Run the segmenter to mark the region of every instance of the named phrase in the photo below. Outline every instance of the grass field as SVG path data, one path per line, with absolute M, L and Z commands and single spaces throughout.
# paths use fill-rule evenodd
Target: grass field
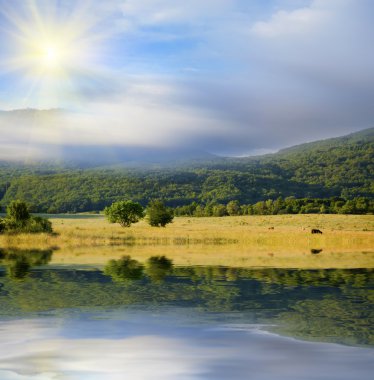
M 173 259 L 175 264 L 180 264 L 271 267 L 318 268 L 356 268 L 363 267 L 374 268 L 374 216 L 370 215 L 359 216 L 351 215 L 302 215 L 246 216 L 215 218 L 176 218 L 173 223 L 164 228 L 152 228 L 143 221 L 128 228 L 123 228 L 115 224 L 110 224 L 101 216 L 75 216 L 77 217 L 55 216 L 51 219 L 56 235 L 0 235 L 0 246 L 4 248 L 45 249 L 53 247 L 58 248 L 54 254 L 52 264 L 86 264 L 103 265 L 110 259 L 128 255 L 142 261 L 154 255 L 165 255 Z M 310 228 L 317 228 L 323 231 L 323 235 L 311 235 Z M 310 250 L 322 250 L 313 254 Z

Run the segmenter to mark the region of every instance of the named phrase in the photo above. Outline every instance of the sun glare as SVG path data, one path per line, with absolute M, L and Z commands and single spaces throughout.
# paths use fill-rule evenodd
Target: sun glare
M 67 96 L 79 96 L 81 78 L 87 81 L 90 77 L 94 78 L 101 73 L 102 67 L 99 63 L 102 59 L 103 41 L 107 39 L 107 34 L 99 29 L 100 20 L 89 16 L 88 5 L 77 5 L 71 8 L 60 8 L 52 2 L 45 8 L 38 7 L 36 3 L 31 1 L 24 6 L 27 12 L 21 13 L 17 12 L 17 8 L 9 6 L 5 10 L 0 8 L 0 13 L 6 17 L 9 23 L 8 29 L 9 39 L 7 43 L 9 47 L 8 59 L 0 63 L 5 70 L 18 72 L 18 75 L 28 87 L 28 98 L 33 96 L 33 101 L 37 99 L 48 99 L 57 98 L 61 99 Z
M 44 47 L 43 58 L 43 62 L 46 67 L 54 67 L 58 65 L 60 61 L 60 52 L 58 48 L 52 45 Z
M 73 61 L 77 59 L 72 48 L 67 44 L 59 43 L 55 41 L 41 42 L 36 41 L 32 44 L 35 46 L 35 60 L 34 64 L 44 71 L 53 72 L 57 73 L 58 70 L 67 70 L 69 65 L 71 65 Z

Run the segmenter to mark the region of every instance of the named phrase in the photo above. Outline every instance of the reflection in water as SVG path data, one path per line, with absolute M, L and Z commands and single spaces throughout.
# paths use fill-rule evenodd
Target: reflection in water
M 114 281 L 119 282 L 124 282 L 134 280 L 140 280 L 143 276 L 144 266 L 138 261 L 133 259 L 129 256 L 124 256 L 118 260 L 110 260 L 104 269 L 104 274 L 111 276 Z
M 125 257 L 120 260 L 110 261 L 103 272 L 97 269 L 79 270 L 73 268 L 53 269 L 38 269 L 20 283 L 15 283 L 6 278 L 0 278 L 2 286 L 0 301 L 0 315 L 26 316 L 30 313 L 58 309 L 102 308 L 106 309 L 119 306 L 129 308 L 136 306 L 156 309 L 166 307 L 183 307 L 190 312 L 193 310 L 206 313 L 211 317 L 215 315 L 231 323 L 264 323 L 276 325 L 275 329 L 288 335 L 311 339 L 349 344 L 374 345 L 374 335 L 371 328 L 373 315 L 374 283 L 373 270 L 310 270 L 254 269 L 214 267 L 173 267 L 171 262 L 166 258 L 151 258 L 145 266 L 129 257 Z
M 29 265 L 27 277 L 20 274 L 24 281 L 14 281 L 0 270 L 0 317 L 6 318 L 8 322 L 0 322 L 0 341 L 6 354 L 0 354 L 0 379 L 51 379 L 58 378 L 81 379 L 247 379 L 250 372 L 252 379 L 264 380 L 283 379 L 370 379 L 373 368 L 374 335 L 373 330 L 374 271 L 367 269 L 343 270 L 307 270 L 231 268 L 215 266 L 174 266 L 171 260 L 164 256 L 152 256 L 143 264 L 129 256 L 109 261 L 103 272 L 97 268 L 57 267 L 31 267 L 48 263 L 52 253 L 16 254 L 1 251 L 1 264 L 7 268 L 17 262 L 22 273 L 22 263 Z M 367 347 L 361 348 L 299 341 L 272 334 L 275 333 L 308 340 Z M 21 321 L 20 317 L 34 319 Z
M 0 339 L 5 350 L 0 353 L 0 376 L 1 380 L 26 379 L 90 379 L 113 380 L 132 379 L 189 380 L 200 379 L 225 380 L 229 379 L 278 380 L 351 380 L 355 379 L 370 380 L 374 369 L 373 351 L 365 348 L 347 347 L 329 344 L 304 342 L 264 333 L 255 325 L 223 326 L 214 329 L 209 326 L 187 323 L 182 313 L 164 314 L 162 318 L 136 313 L 128 315 L 83 314 L 82 318 L 70 319 L 45 319 L 4 322 L 0 324 Z
M 104 274 L 112 277 L 113 281 L 120 282 L 129 282 L 142 279 L 145 274 L 154 282 L 162 282 L 167 275 L 170 274 L 173 266 L 172 261 L 164 256 L 152 256 L 147 260 L 146 267 L 138 261 L 133 259 L 129 256 L 124 256 L 118 260 L 110 260 L 104 269 Z
M 48 264 L 52 258 L 53 250 L 36 250 L 38 249 L 31 250 L 9 249 L 0 249 L 0 265 L 4 265 L 8 276 L 13 279 L 23 279 L 30 273 L 30 269 L 34 266 L 40 266 Z
M 169 259 L 164 256 L 152 256 L 147 260 L 146 273 L 152 281 L 156 282 L 160 282 L 164 280 L 167 275 L 172 273 L 172 266 L 173 268 L 172 260 Z

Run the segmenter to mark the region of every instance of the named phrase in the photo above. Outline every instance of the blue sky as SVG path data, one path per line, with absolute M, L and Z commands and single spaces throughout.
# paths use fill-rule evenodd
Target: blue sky
M 37 125 L 31 120 L 20 120 L 16 128 L 10 127 L 9 120 L 0 120 L 0 145 L 12 153 L 27 145 L 34 152 L 41 146 L 53 146 L 71 144 L 131 146 L 185 146 L 220 154 L 243 155 L 271 151 L 298 143 L 339 135 L 374 126 L 374 47 L 374 3 L 370 0 L 191 0 L 187 2 L 176 0 L 86 0 L 77 2 L 69 0 L 0 0 L 0 109 L 9 110 L 29 108 L 43 109 L 62 108 L 64 113 Z

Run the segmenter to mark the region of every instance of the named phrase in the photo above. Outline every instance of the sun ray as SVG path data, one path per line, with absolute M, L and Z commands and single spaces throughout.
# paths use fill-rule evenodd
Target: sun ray
M 112 35 L 101 24 L 102 20 L 90 11 L 90 1 L 83 1 L 78 4 L 61 7 L 61 3 L 53 1 L 45 2 L 38 2 L 29 0 L 20 8 L 9 5 L 0 10 L 1 15 L 7 20 L 8 26 L 5 31 L 7 36 L 7 59 L 3 59 L 0 65 L 0 72 L 17 72 L 17 76 L 29 83 L 34 92 L 33 96 L 46 98 L 45 93 L 56 93 L 53 98 L 64 97 L 68 88 L 70 93 L 74 92 L 79 94 L 79 78 L 77 73 L 82 72 L 86 75 L 100 76 L 100 63 L 104 55 L 103 53 L 104 41 Z

